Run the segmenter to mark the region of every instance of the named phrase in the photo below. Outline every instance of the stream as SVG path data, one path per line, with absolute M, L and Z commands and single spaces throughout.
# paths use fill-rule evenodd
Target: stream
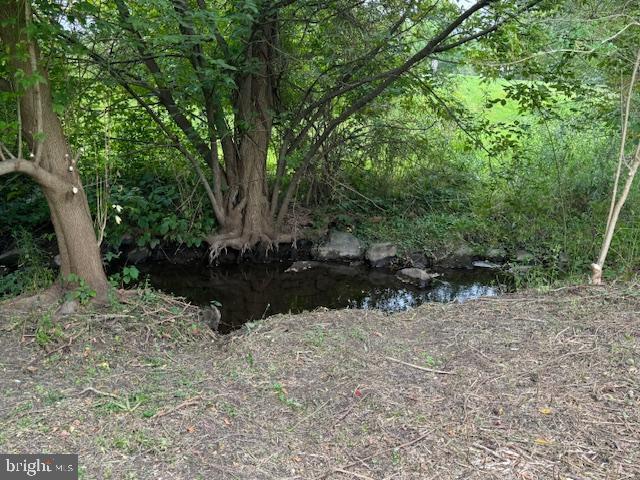
M 361 267 L 336 264 L 323 264 L 312 269 L 299 272 L 285 272 L 290 264 L 254 264 L 250 263 L 212 268 L 204 266 L 185 266 L 156 263 L 143 266 L 141 272 L 147 275 L 152 286 L 160 290 L 183 297 L 196 305 L 207 306 L 213 301 L 221 304 L 222 317 L 220 327 L 220 333 L 227 333 L 241 327 L 244 323 L 280 313 L 298 313 L 320 307 L 332 309 L 350 308 L 377 309 L 389 312 L 406 310 L 426 302 L 438 302 L 463 301 L 484 296 L 494 296 L 506 290 L 495 272 L 481 269 L 444 271 L 429 288 L 421 289 L 398 280 L 393 273 Z

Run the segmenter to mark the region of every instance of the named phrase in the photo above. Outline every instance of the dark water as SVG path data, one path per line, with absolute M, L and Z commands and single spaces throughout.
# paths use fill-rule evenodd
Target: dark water
M 149 278 L 153 287 L 173 294 L 185 297 L 194 304 L 205 306 L 216 300 L 221 304 L 222 317 L 220 330 L 224 333 L 234 330 L 249 321 L 263 318 L 278 313 L 296 313 L 321 307 L 333 309 L 351 308 L 379 309 L 389 312 L 405 310 L 430 301 L 440 302 L 463 301 L 483 296 L 493 296 L 502 291 L 495 273 L 484 270 L 447 271 L 427 289 L 421 289 L 403 283 L 392 274 L 369 269 L 365 267 L 325 264 L 313 269 L 295 273 L 286 271 L 288 264 L 269 264 L 265 265 L 245 264 L 212 268 L 161 264 L 153 264 L 141 269 Z

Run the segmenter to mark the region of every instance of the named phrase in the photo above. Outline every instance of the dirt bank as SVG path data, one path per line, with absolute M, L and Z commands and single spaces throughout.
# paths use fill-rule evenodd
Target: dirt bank
M 544 295 L 525 294 L 458 304 L 430 304 L 406 313 L 388 316 L 370 311 L 320 311 L 293 316 L 275 316 L 233 336 L 215 337 L 200 328 L 193 308 L 154 293 L 132 298 L 117 314 L 86 313 L 55 328 L 42 315 L 26 317 L 4 311 L 1 337 L 0 451 L 79 453 L 85 479 L 585 479 L 640 479 L 640 291 L 634 286 L 613 289 L 571 288 Z

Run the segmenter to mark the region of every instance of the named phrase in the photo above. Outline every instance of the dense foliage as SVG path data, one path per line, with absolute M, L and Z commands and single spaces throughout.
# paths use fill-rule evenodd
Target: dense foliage
M 163 243 L 199 246 L 209 234 L 223 227 L 205 185 L 216 186 L 216 170 L 210 170 L 202 148 L 229 169 L 223 142 L 208 143 L 208 136 L 232 136 L 239 146 L 254 118 L 239 113 L 242 81 L 262 68 L 244 49 L 256 32 L 257 17 L 281 21 L 277 50 L 269 121 L 274 127 L 266 153 L 266 192 L 293 190 L 293 208 L 314 220 L 311 229 L 321 233 L 330 223 L 353 229 L 366 238 L 398 241 L 404 248 L 441 255 L 467 243 L 480 252 L 492 247 L 534 252 L 540 268 L 529 275 L 551 278 L 584 272 L 596 254 L 607 214 L 620 127 L 620 90 L 631 69 L 638 42 L 636 3 L 631 1 L 621 11 L 617 1 L 539 2 L 524 14 L 524 1 L 487 2 L 484 16 L 474 17 L 449 43 L 499 21 L 500 28 L 461 47 L 432 54 L 338 124 L 332 123 L 377 87 L 376 79 L 399 67 L 471 2 L 365 2 L 357 7 L 347 2 L 274 2 L 271 9 L 258 0 L 194 2 L 155 0 L 136 2 L 88 0 L 76 2 L 36 2 L 36 31 L 46 57 L 57 108 L 73 146 L 82 152 L 80 166 L 98 230 L 104 229 L 103 252 L 117 253 L 123 238 L 152 249 Z M 0 235 L 4 247 L 10 245 L 20 227 L 40 238 L 49 232 L 46 203 L 36 187 L 21 177 L 7 176 L 0 178 Z M 616 272 L 633 272 L 640 263 L 638 194 L 632 193 L 610 256 Z M 15 98 L 0 96 L 0 134 L 5 142 L 15 137 Z M 192 138 L 166 106 L 164 89 L 171 94 L 177 108 L 194 129 Z M 221 118 L 207 118 L 206 91 L 218 92 L 212 97 Z M 144 64 L 148 55 L 157 62 L 158 73 Z M 282 147 L 297 141 L 282 160 Z M 220 195 L 228 195 L 234 188 L 222 185 Z M 342 89 L 331 101 L 320 101 Z

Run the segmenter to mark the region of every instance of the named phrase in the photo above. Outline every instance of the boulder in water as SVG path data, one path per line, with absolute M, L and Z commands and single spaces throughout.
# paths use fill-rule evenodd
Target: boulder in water
M 370 265 L 377 268 L 389 266 L 397 257 L 397 248 L 395 244 L 391 243 L 375 243 L 370 246 L 367 251 L 365 256 Z
M 424 288 L 431 284 L 432 280 L 440 276 L 439 274 L 435 273 L 430 273 L 422 269 L 416 268 L 405 268 L 396 273 L 397 278 L 404 282 L 409 283 Z
M 472 264 L 474 268 L 491 269 L 500 269 L 501 265 L 487 261 L 474 261 Z
M 309 261 L 295 261 L 289 268 L 284 271 L 290 273 L 295 273 L 307 270 L 318 267 L 320 265 L 319 262 Z
M 453 252 L 448 255 L 437 262 L 437 266 L 444 268 L 450 268 L 454 269 L 461 268 L 471 268 L 474 254 L 473 249 L 467 245 L 462 245 Z
M 364 251 L 362 244 L 354 235 L 346 232 L 332 231 L 328 240 L 315 249 L 315 258 L 322 261 L 349 261 L 361 259 L 363 255 Z

